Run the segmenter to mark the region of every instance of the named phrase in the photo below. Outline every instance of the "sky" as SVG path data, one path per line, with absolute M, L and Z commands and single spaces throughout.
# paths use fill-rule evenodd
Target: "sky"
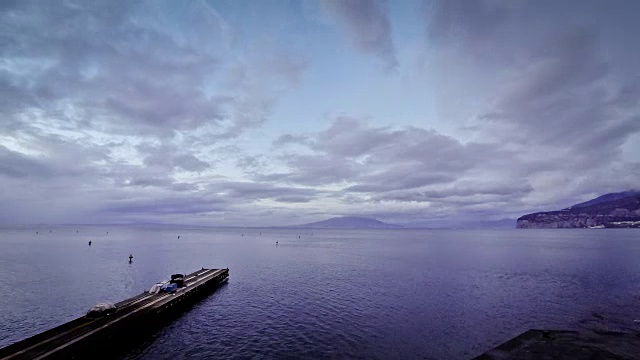
M 305 223 L 337 216 L 365 216 L 396 224 L 431 226 L 467 221 L 513 219 L 530 212 L 559 209 L 606 193 L 640 188 L 640 21 L 640 2 L 629 0 L 526 1 L 506 0 L 387 1 L 383 0 L 175 1 L 2 0 L 0 10 L 0 224 L 73 224 L 156 223 L 225 226 L 275 226 Z

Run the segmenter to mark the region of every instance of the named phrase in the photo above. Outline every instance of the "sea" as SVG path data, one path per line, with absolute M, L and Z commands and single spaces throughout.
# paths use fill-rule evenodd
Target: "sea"
M 640 229 L 510 230 L 416 230 L 290 229 L 97 226 L 24 226 L 0 228 L 0 348 L 85 314 L 95 303 L 119 301 L 142 292 L 174 273 L 189 273 L 201 268 L 230 268 L 229 281 L 144 341 L 117 357 L 124 359 L 346 359 L 469 359 L 529 329 L 640 331 Z

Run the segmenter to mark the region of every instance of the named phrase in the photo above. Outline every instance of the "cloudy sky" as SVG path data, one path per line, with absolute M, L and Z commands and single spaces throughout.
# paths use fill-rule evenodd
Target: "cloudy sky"
M 526 1 L 506 0 L 387 1 L 381 0 L 169 1 L 2 0 L 0 8 L 0 224 L 157 222 L 189 224 L 249 226 L 297 224 L 345 215 L 374 217 L 387 222 L 437 225 L 453 221 L 512 219 L 528 212 L 557 209 L 606 193 L 640 187 L 640 21 L 640 2 L 629 0 Z

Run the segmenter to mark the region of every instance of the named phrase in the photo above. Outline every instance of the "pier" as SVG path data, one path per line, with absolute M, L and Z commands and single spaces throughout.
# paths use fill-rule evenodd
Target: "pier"
M 116 347 L 118 339 L 125 339 L 139 334 L 143 330 L 150 329 L 158 325 L 171 314 L 177 312 L 207 294 L 216 287 L 227 280 L 229 273 L 229 269 L 202 269 L 184 276 L 182 287 L 174 288 L 169 292 L 164 291 L 156 293 L 145 292 L 126 300 L 116 303 L 114 311 L 108 314 L 94 318 L 83 316 L 61 325 L 0 349 L 0 360 L 49 359 L 62 359 L 83 358 L 100 353 L 96 353 L 105 346 Z

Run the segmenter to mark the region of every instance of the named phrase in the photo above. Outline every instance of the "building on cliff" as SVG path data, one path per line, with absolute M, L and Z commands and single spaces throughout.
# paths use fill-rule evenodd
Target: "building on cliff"
M 583 203 L 577 204 L 563 210 L 528 214 L 517 219 L 517 228 L 640 228 L 640 191 L 628 191 L 626 192 L 607 194 Z

